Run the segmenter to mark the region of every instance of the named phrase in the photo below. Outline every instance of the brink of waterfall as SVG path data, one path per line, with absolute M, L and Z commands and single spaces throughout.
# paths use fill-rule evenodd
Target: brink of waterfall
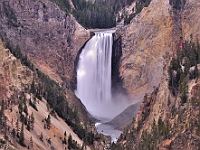
M 112 55 L 113 35 L 113 31 L 106 31 L 102 32 L 96 32 L 94 36 L 87 42 L 80 55 L 77 70 L 77 89 L 75 93 L 85 106 L 90 113 L 94 116 L 98 118 L 112 118 L 118 114 L 121 107 L 116 104 L 112 99 L 111 88 L 111 69 Z

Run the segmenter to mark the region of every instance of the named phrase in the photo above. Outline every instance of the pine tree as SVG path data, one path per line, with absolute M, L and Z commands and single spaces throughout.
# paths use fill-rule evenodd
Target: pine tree
M 187 82 L 186 78 L 184 78 L 180 81 L 182 81 L 180 87 L 180 91 L 181 97 L 180 95 L 181 99 L 181 103 L 183 104 L 187 102 L 188 97 L 187 93 L 188 95 L 188 89 Z
M 51 119 L 50 116 L 49 114 L 46 120 L 47 125 L 47 129 L 50 129 L 51 120 L 49 119 Z
M 48 128 L 47 127 L 46 123 L 44 123 L 44 129 Z
M 66 136 L 65 138 L 64 136 L 63 143 L 63 144 L 67 144 Z
M 40 140 L 43 141 L 43 133 L 41 132 L 40 136 Z
M 13 129 L 12 131 L 12 135 L 15 139 L 16 133 L 16 132 L 14 128 Z
M 73 148 L 73 140 L 71 134 L 70 134 L 68 138 L 68 148 L 69 150 L 72 146 Z
M 19 122 L 17 118 L 17 121 L 15 125 L 16 125 L 17 135 L 18 139 L 19 137 Z
M 33 147 L 33 140 L 31 135 L 30 140 L 30 147 Z
M 28 109 L 26 103 L 24 105 L 24 112 L 27 116 L 28 114 Z
M 64 135 L 66 138 L 66 132 L 65 130 Z
M 1 104 L 0 117 L 0 125 L 3 124 L 4 112 L 4 100 L 2 100 Z
M 190 62 L 188 58 L 186 56 L 184 66 L 184 73 L 186 77 L 188 73 L 189 73 L 190 67 Z
M 34 120 L 35 120 L 33 112 L 32 111 L 31 117 L 30 121 L 31 119 L 31 127 L 33 131 L 34 128 Z
M 7 141 L 8 139 L 7 130 L 7 126 L 4 126 L 4 137 Z
M 23 106 L 21 99 L 18 105 L 18 110 L 21 115 L 23 108 Z
M 22 125 L 19 138 L 19 143 L 20 145 L 25 147 L 26 146 L 24 142 L 24 124 L 22 122 Z
M 31 84 L 30 92 L 34 94 L 35 94 L 35 90 L 36 92 L 35 88 L 35 84 L 34 79 Z
M 27 130 L 30 131 L 31 127 L 31 120 L 30 116 L 29 116 L 27 124 Z

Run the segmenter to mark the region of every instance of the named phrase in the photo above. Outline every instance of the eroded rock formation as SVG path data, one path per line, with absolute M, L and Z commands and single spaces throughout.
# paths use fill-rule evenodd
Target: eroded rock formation
M 151 4 L 138 16 L 135 18 L 129 26 L 125 28 L 125 35 L 129 35 L 129 37 L 123 37 L 123 55 L 127 57 L 122 57 L 121 75 L 124 80 L 124 87 L 126 87 L 128 92 L 133 96 L 138 93 L 139 90 L 146 91 L 150 90 L 153 86 L 157 86 L 152 93 L 145 94 L 145 96 L 140 106 L 138 113 L 134 119 L 128 122 L 123 128 L 125 128 L 125 134 L 121 136 L 119 143 L 125 147 L 122 148 L 126 149 L 130 148 L 137 149 L 148 147 L 148 146 L 152 149 L 168 150 L 169 149 L 199 149 L 199 93 L 198 95 L 199 87 L 199 79 L 193 80 L 189 80 L 188 85 L 188 101 L 183 104 L 180 97 L 182 95 L 173 96 L 168 87 L 169 78 L 168 71 L 169 62 L 171 61 L 173 51 L 177 49 L 176 46 L 180 37 L 187 41 L 192 40 L 196 43 L 199 39 L 200 30 L 198 21 L 199 13 L 199 8 L 200 2 L 193 0 L 189 0 L 184 3 L 180 3 L 181 7 L 176 7 L 169 4 L 169 1 L 164 1 L 152 0 Z M 150 28 L 146 25 L 149 25 L 151 16 L 152 20 L 157 19 Z M 145 85 L 143 90 L 138 83 L 137 85 L 137 80 L 138 80 Z M 135 24 L 140 24 L 142 28 L 140 28 Z M 145 22 L 142 20 L 149 20 L 149 22 Z M 131 42 L 133 43 L 131 45 L 127 44 Z M 136 19 L 140 17 L 140 21 Z M 151 28 L 155 32 L 151 32 Z M 148 33 L 151 33 L 148 37 Z M 144 38 L 146 40 L 140 40 Z
M 132 20 L 130 25 L 126 26 L 123 30 L 124 30 L 122 37 L 122 55 L 120 67 L 120 75 L 123 80 L 123 86 L 131 97 L 133 101 L 137 101 L 142 99 L 143 95 L 147 92 L 152 91 L 154 86 L 156 87 L 160 83 L 163 70 L 167 60 L 172 53 L 172 49 L 174 42 L 172 39 L 173 34 L 172 31 L 172 25 L 173 21 L 170 12 L 171 7 L 168 1 L 153 0 L 148 7 L 143 9 L 143 11 Z M 178 37 L 181 35 L 176 35 Z M 178 38 L 174 39 L 178 40 Z
M 133 101 L 141 100 L 146 92 L 151 92 L 160 83 L 163 72 L 163 68 L 169 60 L 173 53 L 177 48 L 176 46 L 181 36 L 184 40 L 188 40 L 192 37 L 195 42 L 200 38 L 199 32 L 200 28 L 198 21 L 199 15 L 198 10 L 200 3 L 195 0 L 174 2 L 175 1 L 166 1 L 152 0 L 149 6 L 144 8 L 141 13 L 134 18 L 131 23 L 123 28 L 119 29 L 116 34 L 120 34 L 122 38 L 122 55 L 120 67 L 120 76 L 123 81 L 123 86 L 131 97 Z
M 45 150 L 54 148 L 63 149 L 67 148 L 67 143 L 63 143 L 63 137 L 65 132 L 65 141 L 71 135 L 73 140 L 75 140 L 79 145 L 83 145 L 83 142 L 66 122 L 55 113 L 53 115 L 51 112 L 51 108 L 49 108 L 46 100 L 44 97 L 40 100 L 35 97 L 30 91 L 33 81 L 38 85 L 39 80 L 37 78 L 36 71 L 34 72 L 27 67 L 22 65 L 21 61 L 12 54 L 9 49 L 6 49 L 3 43 L 0 38 L 0 110 L 2 110 L 2 103 L 4 100 L 4 110 L 0 115 L 0 129 L 1 127 L 0 138 L 1 142 L 0 145 L 2 149 L 7 149 L 8 147 L 14 149 L 25 149 L 28 147 L 32 149 L 41 149 Z M 79 110 L 78 115 L 80 119 L 81 124 L 87 125 L 90 129 L 90 123 L 85 123 L 88 119 L 87 112 L 83 106 L 70 89 L 66 89 L 66 95 L 70 108 L 76 107 Z M 16 136 L 13 132 L 17 133 L 22 125 L 22 121 L 24 125 L 24 141 L 26 148 L 22 147 L 18 142 L 18 138 Z M 30 117 L 33 113 L 34 117 L 34 124 L 30 131 L 27 126 L 27 120 L 22 120 L 22 114 L 25 118 Z M 51 114 L 51 123 L 49 131 L 45 128 L 45 118 Z M 26 117 L 24 113 L 20 113 L 19 104 L 23 102 L 23 110 L 25 110 L 26 105 L 27 111 Z M 34 108 L 29 102 L 34 100 L 37 101 Z M 87 145 L 85 149 L 90 150 L 90 149 Z M 30 142 L 30 137 L 32 140 L 32 145 Z M 43 139 L 39 138 L 42 134 Z M 101 147 L 103 146 L 99 144 Z
M 25 88 L 28 88 L 33 79 L 33 73 L 26 67 L 21 65 L 21 64 L 20 60 L 16 59 L 9 50 L 10 49 L 5 49 L 3 44 L 1 40 L 0 41 L 0 58 L 1 62 L 0 69 L 0 98 L 2 102 L 3 98 L 5 100 L 9 99 L 13 100 L 9 102 L 12 102 L 17 103 L 17 101 L 15 101 L 18 97 L 17 93 L 18 93 L 25 90 Z
M 200 2 L 197 0 L 187 0 L 183 10 L 182 11 L 181 15 L 182 21 L 182 28 L 183 36 L 185 40 L 189 40 L 192 34 L 192 36 L 194 41 L 199 40 L 200 40 L 200 28 L 199 19 L 198 19 L 200 16 L 199 12 L 200 10 L 199 11 L 200 6 Z
M 74 61 L 77 53 L 80 48 L 90 36 L 88 31 L 78 24 L 74 18 L 70 14 L 66 14 L 65 12 L 61 11 L 59 7 L 54 3 L 53 3 L 48 0 L 19 0 L 15 1 L 9 0 L 2 0 L 0 4 L 0 33 L 4 40 L 9 41 L 14 45 L 18 45 L 22 50 L 40 70 L 47 74 L 52 78 L 60 82 L 61 82 L 61 78 L 63 79 L 67 78 L 68 83 L 72 79 L 73 75 L 74 65 Z

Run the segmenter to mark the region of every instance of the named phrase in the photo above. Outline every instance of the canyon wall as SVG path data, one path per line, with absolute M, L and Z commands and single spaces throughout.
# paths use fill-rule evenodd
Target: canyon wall
M 0 4 L 0 32 L 3 39 L 10 42 L 15 46 L 18 45 L 21 49 L 40 70 L 52 78 L 57 81 L 62 82 L 61 79 L 69 83 L 73 76 L 74 66 L 74 61 L 78 51 L 80 48 L 90 36 L 88 31 L 78 24 L 74 18 L 70 14 L 66 14 L 65 12 L 61 11 L 59 7 L 54 3 L 53 3 L 48 0 L 19 0 L 15 1 L 11 0 L 2 0 Z
M 18 95 L 21 91 L 25 91 L 25 89 L 29 87 L 33 79 L 33 73 L 26 67 L 21 65 L 21 64 L 20 60 L 16 59 L 13 55 L 9 50 L 10 49 L 5 49 L 3 43 L 0 38 L 0 58 L 1 62 L 0 69 L 0 101 L 9 99 L 8 103 L 13 104 L 17 104 Z
M 175 47 L 175 43 L 180 39 L 181 33 L 174 24 L 178 25 L 177 21 L 174 21 L 172 13 L 173 11 L 170 6 L 169 1 L 152 0 L 149 6 L 144 8 L 141 13 L 134 18 L 129 25 L 126 26 L 121 29 L 117 30 L 117 33 L 121 34 L 122 40 L 122 54 L 120 66 L 120 76 L 123 81 L 123 87 L 126 89 L 132 100 L 134 102 L 141 100 L 146 92 L 151 92 L 160 83 L 163 72 L 163 68 L 166 64 L 173 52 L 173 47 Z
M 177 44 L 181 36 L 185 40 L 190 40 L 191 36 L 194 42 L 200 40 L 200 34 L 198 31 L 200 30 L 200 26 L 198 22 L 199 14 L 199 7 L 200 3 L 195 0 L 190 0 L 184 1 L 182 0 L 178 2 L 172 0 L 166 1 L 152 0 L 149 6 L 144 8 L 141 13 L 134 18 L 129 25 L 122 27 L 124 28 L 117 29 L 116 33 L 117 37 L 121 36 L 122 45 L 122 56 L 120 62 L 120 77 L 122 80 L 123 89 L 124 87 L 130 96 L 133 102 L 141 100 L 146 92 L 151 92 L 158 86 L 161 81 L 161 77 L 163 73 L 163 68 L 169 60 L 172 55 L 177 48 Z
M 191 35 L 192 35 L 194 41 L 200 40 L 200 26 L 199 21 L 200 16 L 199 11 L 200 13 L 200 2 L 197 0 L 187 0 L 183 10 L 182 11 L 181 15 L 182 21 L 182 31 L 184 39 L 185 40 L 189 40 Z
M 188 81 L 188 101 L 184 105 L 181 101 L 181 95 L 173 96 L 168 87 L 169 78 L 168 69 L 173 52 L 178 49 L 177 45 L 180 37 L 187 41 L 199 42 L 200 28 L 198 21 L 200 8 L 200 2 L 196 0 L 187 0 L 178 7 L 167 1 L 152 0 L 151 4 L 146 8 L 134 19 L 132 21 L 130 25 L 124 28 L 123 44 L 123 55 L 121 63 L 121 76 L 123 79 L 123 84 L 134 100 L 134 95 L 140 95 L 140 91 L 150 91 L 144 97 L 142 101 L 137 115 L 131 120 L 121 127 L 125 132 L 121 136 L 119 142 L 124 149 L 132 148 L 133 149 L 145 149 L 146 146 L 155 149 L 163 150 L 174 149 L 192 150 L 199 149 L 199 86 L 200 80 L 198 79 Z M 153 21 L 155 18 L 156 20 L 151 28 L 145 26 L 149 25 L 151 16 Z M 150 20 L 145 24 L 143 26 L 144 21 L 143 20 Z M 150 89 L 155 85 L 153 92 Z M 135 25 L 137 24 L 141 25 L 141 28 Z M 153 37 L 149 36 L 147 37 L 150 32 Z M 144 86 L 140 88 L 139 83 Z M 140 21 L 136 19 L 140 17 Z M 132 45 L 127 44 L 132 42 Z M 149 16 L 147 12 L 151 14 Z
M 2 107 L 2 101 L 4 100 L 4 110 L 0 117 L 1 122 L 0 123 L 1 132 L 0 133 L 0 141 L 1 139 L 0 147 L 3 149 L 20 149 L 24 150 L 28 147 L 32 149 L 38 149 L 45 150 L 54 148 L 61 149 L 67 149 L 67 145 L 62 143 L 62 137 L 64 136 L 64 132 L 67 133 L 65 137 L 69 137 L 70 134 L 74 140 L 81 146 L 84 142 L 74 133 L 70 126 L 68 126 L 66 122 L 56 114 L 52 115 L 51 110 L 47 108 L 47 102 L 43 97 L 40 101 L 38 98 L 35 104 L 35 108 L 30 105 L 30 100 L 33 101 L 34 97 L 32 93 L 30 93 L 30 88 L 34 80 L 38 85 L 35 73 L 26 66 L 22 65 L 21 61 L 12 54 L 9 49 L 6 49 L 1 39 L 0 40 L 0 103 Z M 26 117 L 30 115 L 34 115 L 34 124 L 31 130 L 26 127 L 28 123 L 24 123 L 24 142 L 27 147 L 24 147 L 19 144 L 15 134 L 13 134 L 14 129 L 17 133 L 22 124 L 22 120 L 20 111 L 19 106 L 21 99 L 26 100 L 22 102 L 25 103 L 27 107 L 27 113 Z M 46 117 L 51 114 L 51 124 L 49 130 L 45 129 L 44 121 Z M 76 106 L 81 112 L 84 117 L 79 119 L 86 121 L 87 117 L 85 110 L 82 109 L 82 105 L 78 103 Z M 71 91 L 67 91 L 67 97 L 75 101 L 79 101 L 77 99 Z M 39 139 L 42 133 L 44 140 Z M 30 137 L 32 140 L 32 146 L 30 143 Z M 5 123 L 3 117 L 1 117 L 5 115 Z M 89 150 L 90 148 L 86 146 L 86 149 Z M 26 98 L 22 98 L 24 94 Z M 5 139 L 7 141 L 4 143 Z M 22 108 L 25 110 L 25 107 Z

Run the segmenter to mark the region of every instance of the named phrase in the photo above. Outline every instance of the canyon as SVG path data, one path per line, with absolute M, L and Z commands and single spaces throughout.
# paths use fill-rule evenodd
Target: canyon
M 190 117 L 198 111 L 193 105 L 187 104 L 180 106 L 180 98 L 174 97 L 170 92 L 168 88 L 168 79 L 169 81 L 168 69 L 169 65 L 174 53 L 177 49 L 177 44 L 181 38 L 188 41 L 192 38 L 194 42 L 198 42 L 200 37 L 199 14 L 200 2 L 197 0 L 180 0 L 180 5 L 176 6 L 174 0 L 167 1 L 161 0 L 152 0 L 148 7 L 144 7 L 142 11 L 134 17 L 128 25 L 116 29 L 113 48 L 115 63 L 112 67 L 114 72 L 112 75 L 113 80 L 112 83 L 116 89 L 112 92 L 123 91 L 122 93 L 128 97 L 130 105 L 126 110 L 109 122 L 122 131 L 126 129 L 123 133 L 118 143 L 126 150 L 129 146 L 137 148 L 137 145 L 142 137 L 143 131 L 151 132 L 155 119 L 156 125 L 160 118 L 165 122 L 169 121 L 172 126 L 172 132 L 176 132 L 173 137 L 164 141 L 160 142 L 159 149 L 178 149 L 176 148 L 194 149 L 198 148 L 198 144 L 192 142 L 200 137 L 186 131 L 188 123 L 190 125 Z M 77 57 L 84 45 L 91 37 L 92 33 L 88 30 L 84 29 L 74 18 L 71 14 L 67 14 L 61 10 L 56 4 L 47 0 L 21 0 L 17 1 L 7 0 L 0 1 L 0 35 L 4 42 L 10 42 L 14 47 L 19 46 L 23 52 L 34 65 L 38 69 L 52 79 L 60 84 L 64 83 L 67 88 L 66 93 L 69 105 L 73 108 L 77 107 L 82 121 L 87 120 L 90 115 L 80 101 L 73 93 L 76 85 L 75 74 Z M 0 54 L 2 64 L 0 70 L 0 90 L 1 98 L 9 103 L 9 99 L 16 99 L 15 106 L 17 103 L 17 95 L 32 83 L 34 77 L 33 72 L 20 64 L 20 61 L 12 56 L 8 49 L 3 48 L 5 44 L 1 43 L 1 56 Z M 68 135 L 72 134 L 73 137 L 81 146 L 83 143 L 64 121 L 58 122 L 54 117 L 52 128 L 56 126 L 56 137 L 51 136 L 52 140 L 58 138 L 64 132 L 63 128 L 68 128 Z M 189 82 L 189 97 L 194 97 L 198 98 L 199 84 L 199 80 Z M 177 126 L 179 114 L 172 114 L 174 107 L 181 112 L 185 108 L 182 116 L 186 117 L 185 122 L 179 127 Z M 47 117 L 48 112 L 41 112 L 44 108 L 46 101 L 41 103 L 39 112 L 44 115 L 38 119 Z M 183 137 L 179 138 L 181 134 L 191 136 L 187 141 L 188 145 L 185 145 Z M 122 138 L 127 133 L 132 133 L 136 139 L 131 139 Z M 33 139 L 38 145 L 44 149 L 48 149 L 48 146 L 43 147 L 37 137 Z M 102 143 L 96 142 L 96 149 L 103 149 Z M 6 117 L 13 114 L 6 110 Z M 58 144 L 61 148 L 63 144 L 53 143 L 54 148 Z M 31 108 L 30 109 L 36 117 L 37 113 Z M 42 127 L 40 127 L 37 134 L 32 136 L 40 134 Z M 130 130 L 133 128 L 138 129 L 137 132 Z M 43 134 L 51 134 L 49 130 Z M 17 106 L 12 109 L 17 112 Z M 123 97 L 119 100 L 124 101 Z M 58 125 L 62 123 L 63 127 Z M 92 126 L 89 127 L 93 130 Z

